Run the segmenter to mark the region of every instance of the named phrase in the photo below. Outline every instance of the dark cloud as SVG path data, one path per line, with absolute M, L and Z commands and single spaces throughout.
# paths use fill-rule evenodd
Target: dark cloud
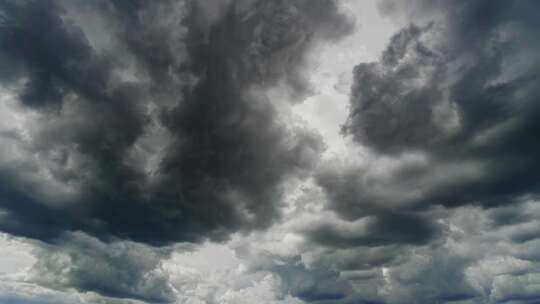
M 329 247 L 346 248 L 351 248 L 365 246 L 374 246 L 409 244 L 422 244 L 434 238 L 438 233 L 439 227 L 429 221 L 417 215 L 398 214 L 394 214 L 390 212 L 386 212 L 369 219 L 364 227 L 364 232 L 360 229 L 340 229 L 339 225 L 331 224 L 321 224 L 311 228 L 307 233 L 312 241 Z
M 380 7 L 384 14 L 408 18 L 412 22 L 393 36 L 378 62 L 358 64 L 354 69 L 354 82 L 351 92 L 349 116 L 343 127 L 343 133 L 368 149 L 373 156 L 373 164 L 367 163 L 344 168 L 329 165 L 322 168 L 317 178 L 331 202 L 328 206 L 345 219 L 354 220 L 368 216 L 377 216 L 383 224 L 371 234 L 385 236 L 391 230 L 394 237 L 408 243 L 421 243 L 429 240 L 433 219 L 416 216 L 400 225 L 400 220 L 385 214 L 415 213 L 424 212 L 438 205 L 452 207 L 469 204 L 492 206 L 510 203 L 526 195 L 537 193 L 540 164 L 537 156 L 540 150 L 534 138 L 540 129 L 540 109 L 537 101 L 540 96 L 538 72 L 540 59 L 537 55 L 539 47 L 534 18 L 529 17 L 524 8 L 539 7 L 534 1 L 436 1 L 382 1 Z M 407 230 L 417 237 L 409 238 Z M 417 231 L 403 228 L 418 227 Z
M 12 233 L 51 240 L 65 230 L 84 230 L 102 238 L 117 236 L 154 244 L 163 244 L 174 241 L 199 241 L 205 238 L 224 239 L 232 232 L 266 227 L 277 217 L 283 182 L 290 177 L 301 176 L 312 167 L 322 149 L 322 142 L 312 131 L 289 127 L 282 121 L 263 90 L 282 82 L 297 96 L 305 95 L 309 86 L 303 75 L 307 50 L 318 41 L 332 41 L 349 33 L 353 26 L 339 11 L 334 0 L 298 1 L 228 1 L 217 7 L 203 1 L 113 1 L 77 2 L 59 1 L 4 1 L 0 7 L 2 21 L 0 54 L 4 68 L 0 76 L 5 89 L 18 95 L 21 109 L 36 116 L 30 139 L 11 139 L 21 150 L 37 158 L 22 163 L 30 167 L 23 170 L 15 164 L 2 170 L 2 189 L 7 193 L 1 206 L 6 215 L 0 223 L 2 229 Z M 68 194 L 61 199 L 47 184 L 62 185 Z M 100 24 L 85 21 L 91 16 L 99 16 Z M 23 171 L 32 177 L 33 183 L 27 183 Z
M 30 271 L 28 281 L 49 288 L 66 291 L 73 288 L 81 292 L 91 291 L 107 297 L 129 299 L 135 299 L 151 303 L 168 303 L 174 301 L 174 292 L 168 284 L 168 274 L 162 269 L 161 261 L 168 256 L 170 250 L 156 250 L 141 244 L 131 242 L 119 241 L 111 243 L 105 243 L 82 233 L 74 233 L 66 235 L 51 245 L 41 245 L 35 254 L 39 258 Z
M 349 116 L 342 131 L 356 144 L 343 159 L 322 162 L 313 178 L 284 197 L 293 180 L 311 175 L 323 148 L 322 140 L 312 131 L 294 126 L 281 111 L 289 105 L 269 98 L 268 89 L 287 90 L 283 95 L 300 102 L 312 90 L 306 72 L 309 51 L 318 43 L 333 43 L 351 31 L 353 25 L 332 0 L 197 0 L 161 1 L 5 0 L 0 7 L 0 230 L 9 234 L 29 237 L 36 261 L 25 277 L 0 275 L 2 299 L 32 298 L 47 294 L 52 302 L 141 303 L 197 302 L 220 303 L 268 302 L 347 303 L 535 303 L 539 297 L 540 208 L 537 201 L 540 164 L 536 134 L 540 130 L 539 85 L 540 52 L 538 2 L 533 0 L 380 1 L 381 14 L 408 24 L 394 35 L 378 61 L 355 66 Z M 176 242 L 223 241 L 233 232 L 260 231 L 237 235 L 228 243 L 206 245 L 186 254 L 171 254 L 175 248 L 164 246 Z M 8 251 L 15 255 L 20 247 L 14 243 Z
M 309 239 L 309 249 L 303 249 L 297 262 L 289 261 L 288 269 L 299 269 L 298 265 L 306 265 L 309 270 L 302 274 L 290 273 L 300 277 L 307 276 L 304 280 L 317 279 L 323 281 L 317 274 L 337 272 L 342 286 L 353 287 L 342 290 L 343 298 L 338 300 L 328 300 L 328 303 L 416 303 L 485 303 L 499 303 L 519 297 L 538 299 L 538 289 L 532 286 L 538 277 L 538 238 L 518 239 L 523 235 L 538 230 L 538 201 L 525 201 L 513 206 L 514 210 L 524 215 L 523 219 L 514 219 L 511 224 L 494 220 L 502 218 L 508 212 L 509 206 L 487 209 L 468 206 L 449 209 L 440 209 L 437 222 L 442 226 L 436 240 L 428 243 L 422 241 L 414 243 L 400 237 L 396 228 L 396 238 L 389 241 L 389 245 L 382 246 L 378 243 L 370 243 L 368 238 L 354 242 L 337 243 L 335 235 L 324 236 L 319 239 Z M 324 227 L 339 234 L 340 240 L 349 240 L 349 236 L 361 235 L 364 230 L 360 224 L 339 221 Z M 373 231 L 366 235 L 370 237 L 381 236 L 381 232 Z M 272 256 L 278 266 L 285 262 Z M 317 289 L 315 285 L 309 285 L 316 293 Z M 321 230 L 313 227 L 313 231 Z
M 62 19 L 63 9 L 53 1 L 20 2 L 16 1 L 7 1 L 2 4 L 1 9 L 7 20 L 1 31 L 3 44 L 2 55 L 9 58 L 13 67 L 20 67 L 23 74 L 27 79 L 21 94 L 21 102 L 29 106 L 40 107 L 48 105 L 61 104 L 63 95 L 72 89 L 85 98 L 107 99 L 105 92 L 107 86 L 109 67 L 105 59 L 93 54 L 83 33 L 77 28 L 69 25 Z M 4 70 L 12 80 L 18 80 L 19 73 L 13 73 L 14 68 Z

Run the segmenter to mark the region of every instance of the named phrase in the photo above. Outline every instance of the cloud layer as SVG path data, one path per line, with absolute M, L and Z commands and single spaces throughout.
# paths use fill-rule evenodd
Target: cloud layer
M 228 1 L 217 7 L 205 1 L 166 1 L 152 4 L 141 1 L 86 2 L 52 1 L 7 1 L 2 6 L 2 34 L 3 91 L 7 100 L 16 100 L 4 110 L 7 115 L 20 116 L 23 121 L 18 129 L 7 125 L 2 134 L 4 159 L 15 158 L 2 167 L 2 208 L 6 214 L 0 225 L 6 232 L 43 239 L 54 238 L 64 231 L 83 230 L 103 238 L 117 236 L 154 244 L 165 244 L 172 241 L 198 241 L 206 238 L 225 239 L 231 232 L 266 227 L 277 217 L 282 184 L 287 178 L 300 176 L 312 167 L 322 148 L 320 138 L 309 130 L 289 127 L 281 121 L 272 102 L 264 93 L 264 89 L 282 81 L 294 94 L 305 95 L 308 85 L 302 73 L 306 52 L 316 42 L 335 40 L 349 32 L 353 25 L 341 15 L 334 1 L 281 1 L 269 3 L 261 1 Z
M 325 189 L 332 203 L 328 206 L 347 220 L 373 217 L 368 229 L 371 237 L 410 243 L 428 241 L 436 232 L 431 216 L 424 215 L 434 206 L 454 207 L 473 204 L 487 207 L 508 204 L 524 196 L 537 194 L 538 148 L 535 143 L 540 113 L 537 102 L 540 91 L 538 85 L 538 56 L 533 55 L 539 46 L 533 37 L 535 23 L 524 16 L 535 4 L 528 2 L 520 3 L 509 1 L 478 1 L 428 4 L 418 0 L 405 4 L 385 0 L 380 5 L 386 14 L 401 14 L 400 4 L 410 10 L 418 24 L 412 23 L 393 36 L 378 62 L 360 64 L 354 68 L 354 83 L 351 93 L 349 117 L 343 127 L 343 133 L 368 150 L 370 164 L 329 164 L 322 169 L 318 176 L 318 183 Z
M 538 303 L 540 296 L 540 208 L 538 203 L 540 107 L 540 39 L 537 1 L 461 0 L 452 1 L 386 0 L 367 3 L 345 0 L 199 0 L 131 1 L 7 0 L 0 4 L 0 303 L 149 303 L 218 304 L 259 303 L 277 304 L 440 303 Z M 381 18 L 391 20 L 395 29 L 377 60 L 361 62 L 368 52 L 381 47 L 372 41 L 356 41 L 359 31 L 383 33 L 358 17 L 377 8 Z M 347 93 L 348 107 L 338 104 Z

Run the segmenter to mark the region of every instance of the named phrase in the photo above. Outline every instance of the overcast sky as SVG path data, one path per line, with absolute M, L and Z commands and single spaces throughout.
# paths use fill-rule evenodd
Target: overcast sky
M 131 304 L 160 303 L 199 304 L 411 304 L 540 303 L 540 1 L 533 0 L 95 0 L 1 0 L 0 5 L 0 303 Z

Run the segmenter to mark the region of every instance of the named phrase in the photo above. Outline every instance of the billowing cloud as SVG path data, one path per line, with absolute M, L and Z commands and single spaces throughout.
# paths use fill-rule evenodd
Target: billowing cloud
M 198 241 L 206 238 L 224 239 L 232 232 L 266 227 L 277 217 L 283 182 L 290 177 L 301 176 L 311 169 L 323 147 L 318 136 L 310 130 L 287 126 L 264 91 L 280 82 L 299 97 L 310 90 L 303 71 L 308 49 L 320 41 L 335 41 L 352 30 L 352 23 L 341 14 L 335 1 L 300 1 L 227 1 L 217 6 L 205 1 L 164 1 L 159 3 L 138 1 L 6 1 L 1 5 L 2 27 L 2 91 L 6 100 L 6 114 L 20 119 L 18 125 L 6 125 L 2 132 L 2 159 L 11 159 L 1 168 L 2 216 L 0 228 L 11 233 L 49 240 L 65 231 L 82 230 L 103 238 L 114 236 L 155 244 L 163 244 L 173 241 Z
M 170 250 L 155 250 L 144 245 L 130 242 L 118 241 L 108 244 L 81 233 L 73 233 L 58 241 L 53 245 L 44 245 L 37 248 L 34 254 L 38 259 L 30 271 L 27 280 L 35 284 L 57 290 L 68 290 L 72 288 L 84 292 L 90 291 L 105 296 L 116 298 L 136 299 L 154 303 L 164 303 L 174 301 L 174 292 L 168 284 L 168 275 L 162 267 L 162 261 L 168 257 Z
M 393 242 L 386 230 L 391 229 L 392 236 L 410 243 L 429 241 L 434 232 L 432 218 L 424 215 L 434 206 L 440 205 L 450 207 L 472 204 L 487 206 L 509 204 L 525 195 L 537 193 L 539 164 L 537 156 L 539 151 L 534 139 L 539 129 L 540 110 L 536 101 L 540 95 L 538 84 L 538 42 L 535 38 L 535 21 L 526 13 L 538 5 L 530 1 L 456 1 L 451 3 L 418 1 L 382 1 L 379 5 L 385 14 L 410 18 L 411 23 L 393 36 L 378 62 L 358 64 L 354 69 L 354 84 L 351 91 L 349 116 L 343 127 L 343 132 L 364 148 L 365 161 L 324 165 L 318 176 L 318 183 L 325 189 L 331 202 L 328 206 L 346 220 L 374 217 L 376 224 L 369 234 L 372 238 L 378 235 Z
M 481 207 L 464 206 L 450 209 L 440 208 L 431 215 L 438 218 L 440 234 L 428 243 L 392 241 L 387 244 L 364 242 L 348 242 L 336 243 L 335 239 L 343 241 L 343 237 L 314 238 L 310 229 L 317 223 L 333 223 L 330 227 L 352 234 L 360 234 L 362 230 L 359 225 L 344 222 L 338 218 L 330 220 L 331 215 L 306 210 L 300 211 L 305 216 L 294 215 L 280 228 L 262 237 L 258 236 L 232 244 L 239 256 L 249 261 L 252 269 L 270 269 L 287 283 L 284 290 L 308 303 L 499 303 L 503 302 L 534 303 L 539 295 L 537 287 L 539 238 L 518 238 L 538 229 L 538 201 L 526 200 L 513 204 L 509 213 L 509 206 L 486 209 Z M 292 234 L 292 227 L 303 227 Z M 306 216 L 319 218 L 314 221 L 305 218 Z
M 311 248 L 311 265 L 336 271 L 353 287 L 344 299 L 334 302 L 379 301 L 386 303 L 497 303 L 501 302 L 528 303 L 536 300 L 537 255 L 533 254 L 538 239 L 535 207 L 538 190 L 538 148 L 535 141 L 540 115 L 537 101 L 540 95 L 538 73 L 539 64 L 537 31 L 538 19 L 529 14 L 539 6 L 532 1 L 382 1 L 378 4 L 382 14 L 405 26 L 392 37 L 378 61 L 360 64 L 354 67 L 348 119 L 343 123 L 342 134 L 354 143 L 347 154 L 323 163 L 314 179 L 323 191 L 323 211 L 300 230 Z
M 539 78 L 538 2 L 531 0 L 381 1 L 329 0 L 167 0 L 161 1 L 5 0 L 0 7 L 0 303 L 173 303 L 190 304 L 255 303 L 274 304 L 537 303 L 540 298 L 540 211 L 538 193 Z

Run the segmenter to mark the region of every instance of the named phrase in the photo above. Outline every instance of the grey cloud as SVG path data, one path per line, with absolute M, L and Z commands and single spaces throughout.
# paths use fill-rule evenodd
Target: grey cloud
M 293 265 L 306 265 L 308 271 L 298 277 L 306 276 L 316 279 L 319 272 L 334 272 L 341 282 L 342 286 L 349 286 L 343 291 L 343 298 L 330 303 L 499 303 L 520 299 L 524 303 L 534 303 L 538 297 L 538 290 L 535 283 L 538 276 L 538 251 L 539 237 L 526 240 L 516 240 L 515 236 L 527 232 L 538 224 L 537 209 L 538 201 L 524 201 L 512 207 L 519 213 L 532 215 L 530 218 L 515 219 L 512 223 L 498 221 L 503 215 L 508 207 L 497 207 L 489 209 L 469 206 L 438 210 L 438 223 L 442 226 L 440 235 L 433 241 L 426 244 L 411 244 L 395 242 L 387 246 L 376 246 L 366 242 L 367 246 L 349 245 L 343 246 L 325 243 L 320 247 L 320 240 L 308 239 L 307 248 L 301 251 L 300 256 Z M 269 256 L 279 265 L 285 261 L 277 256 Z M 358 229 L 351 229 L 352 233 L 357 233 Z M 334 225 L 334 229 L 339 229 L 339 225 Z
M 397 245 L 402 244 L 422 244 L 434 238 L 438 233 L 439 228 L 429 220 L 424 219 L 420 216 L 412 214 L 399 214 L 386 212 L 379 215 L 371 217 L 365 227 L 365 231 L 355 231 L 353 227 L 352 231 L 340 229 L 339 225 L 331 224 L 321 224 L 311 228 L 307 233 L 312 241 L 322 245 L 340 248 L 351 248 L 365 246 Z
M 537 160 L 539 43 L 537 1 L 472 1 L 382 0 L 382 14 L 414 22 L 396 33 L 378 62 L 356 65 L 348 118 L 342 130 L 365 153 L 346 157 L 359 159 L 323 163 L 316 172 L 313 192 L 285 209 L 281 206 L 288 179 L 310 175 L 324 146 L 316 133 L 287 125 L 264 90 L 282 84 L 299 100 L 311 90 L 304 70 L 309 50 L 317 43 L 333 42 L 351 31 L 353 25 L 339 10 L 335 0 L 260 1 L 148 1 L 4 1 L 0 8 L 0 74 L 3 103 L 0 108 L 23 122 L 0 132 L 0 230 L 43 240 L 27 283 L 55 290 L 53 299 L 58 302 L 105 303 L 171 302 L 188 303 L 535 303 L 539 297 L 540 210 L 536 201 L 539 164 Z M 250 235 L 241 233 L 210 254 L 193 253 L 192 266 L 187 255 L 170 256 L 170 248 L 149 248 L 180 241 L 226 240 L 232 232 L 256 231 Z M 80 14 L 103 21 L 98 28 Z M 61 294 L 79 292 L 63 301 Z M 220 261 L 225 268 L 212 269 Z M 195 269 L 207 261 L 212 265 Z
M 431 241 L 434 237 L 432 218 L 418 216 L 440 205 L 451 207 L 469 204 L 480 204 L 487 207 L 511 203 L 526 195 L 536 194 L 538 186 L 538 146 L 533 138 L 538 134 L 539 108 L 536 102 L 539 96 L 538 77 L 539 59 L 534 50 L 540 46 L 534 38 L 534 22 L 526 18 L 524 7 L 537 6 L 531 2 L 520 4 L 516 1 L 456 1 L 451 3 L 418 1 L 399 2 L 383 0 L 381 7 L 385 13 L 393 16 L 404 15 L 413 22 L 393 36 L 378 62 L 358 64 L 354 69 L 354 83 L 351 91 L 349 116 L 343 127 L 343 134 L 369 150 L 369 157 L 362 163 L 348 167 L 335 166 L 331 163 L 322 167 L 317 176 L 318 184 L 324 188 L 330 201 L 328 208 L 336 211 L 341 217 L 350 221 L 369 216 L 378 216 L 384 224 L 379 227 L 392 227 L 392 235 L 410 243 Z M 415 223 L 407 222 L 406 227 L 418 227 L 418 231 L 410 230 L 416 238 L 408 239 L 404 230 L 390 214 L 414 214 Z M 385 229 L 374 230 L 371 235 L 385 235 Z
M 521 214 L 530 214 L 532 218 L 501 224 L 495 220 L 508 207 L 499 207 L 488 210 L 477 207 L 463 207 L 439 210 L 439 222 L 444 228 L 437 241 L 424 245 L 395 244 L 384 246 L 347 247 L 323 246 L 309 240 L 301 241 L 295 237 L 287 236 L 290 232 L 283 227 L 236 238 L 233 243 L 208 246 L 205 253 L 194 251 L 183 254 L 175 253 L 175 257 L 161 264 L 166 275 L 154 277 L 146 275 L 142 280 L 139 272 L 128 267 L 109 267 L 121 259 L 124 266 L 138 259 L 145 269 L 154 269 L 156 253 L 145 246 L 123 241 L 107 244 L 89 236 L 77 235 L 67 237 L 49 254 L 39 254 L 45 258 L 37 264 L 42 284 L 62 290 L 77 287 L 86 280 L 91 282 L 106 274 L 115 276 L 130 272 L 132 281 L 168 282 L 162 285 L 177 289 L 175 301 L 181 303 L 247 303 L 258 300 L 270 303 L 428 303 L 499 303 L 520 298 L 525 303 L 533 303 L 539 294 L 535 283 L 538 277 L 540 238 L 517 243 L 511 238 L 539 220 L 534 216 L 538 211 L 538 202 L 528 200 L 514 206 Z M 144 292 L 144 284 L 131 284 L 128 295 L 133 298 L 140 292 Z M 108 286 L 126 292 L 124 284 L 108 284 Z M 61 266 L 67 264 L 68 256 L 73 261 L 68 269 Z M 99 267 L 86 267 L 99 261 Z M 227 252 L 232 249 L 237 253 L 233 256 Z M 65 275 L 59 275 L 58 269 L 63 269 Z M 154 287 L 152 291 L 167 290 Z
M 441 166 L 440 170 L 445 174 L 434 174 L 426 176 L 424 171 L 434 166 L 421 155 L 408 155 L 397 159 L 387 160 L 367 159 L 365 164 L 352 163 L 343 165 L 331 162 L 321 167 L 316 177 L 318 185 L 324 190 L 325 196 L 328 201 L 325 206 L 334 212 L 347 223 L 362 221 L 367 223 L 362 232 L 358 231 L 345 234 L 339 232 L 339 226 L 331 222 L 328 227 L 320 226 L 307 232 L 309 237 L 323 244 L 345 247 L 366 246 L 376 246 L 394 244 L 421 244 L 435 239 L 440 235 L 441 227 L 436 221 L 438 217 L 425 202 L 422 197 L 422 193 L 429 193 L 433 187 L 452 181 L 458 173 L 471 171 L 467 164 L 451 166 Z
M 336 213 L 340 220 L 322 220 L 302 230 L 311 247 L 321 246 L 317 267 L 334 270 L 352 279 L 348 283 L 354 287 L 346 299 L 362 298 L 374 289 L 370 299 L 390 303 L 490 303 L 513 302 L 534 303 L 538 298 L 537 289 L 533 286 L 538 274 L 537 262 L 538 222 L 535 199 L 538 193 L 538 146 L 534 138 L 539 131 L 538 84 L 538 69 L 540 65 L 537 22 L 527 11 L 539 8 L 534 1 L 381 1 L 381 10 L 385 15 L 406 21 L 407 25 L 396 33 L 377 62 L 359 64 L 354 68 L 349 115 L 341 131 L 360 147 L 352 152 L 359 154 L 327 162 L 320 167 L 315 180 L 324 191 L 327 211 Z M 386 249 L 385 254 L 378 253 L 379 259 L 358 258 L 358 263 L 335 263 L 338 257 L 353 257 L 367 250 L 371 251 Z
M 29 131 L 32 139 L 15 141 L 20 150 L 37 156 L 37 161 L 29 160 L 25 163 L 50 177 L 10 167 L 2 170 L 5 214 L 0 225 L 4 231 L 51 241 L 64 230 L 83 230 L 104 239 L 116 236 L 159 245 L 175 241 L 223 240 L 232 232 L 267 227 L 277 217 L 283 182 L 289 177 L 302 176 L 312 168 L 323 147 L 319 137 L 311 131 L 287 127 L 263 90 L 283 81 L 296 94 L 303 95 L 309 86 L 302 73 L 306 55 L 311 46 L 319 42 L 338 39 L 352 30 L 351 22 L 341 14 L 335 1 L 300 1 L 234 1 L 224 4 L 218 14 L 201 1 L 164 1 L 159 3 L 140 1 L 96 1 L 92 3 L 52 1 L 4 2 L 1 7 L 3 25 L 0 33 L 4 42 L 0 54 L 11 59 L 2 81 L 4 88 L 19 95 L 21 111 L 38 115 Z M 45 200 L 21 176 L 23 171 L 44 188 L 51 183 L 64 184 L 70 194 L 60 202 L 52 198 Z M 84 20 L 73 20 L 79 9 L 103 19 L 105 33 L 93 33 Z
M 284 256 L 277 253 L 265 251 L 261 252 L 256 244 L 247 244 L 235 250 L 248 251 L 242 252 L 239 256 L 247 261 L 250 272 L 270 272 L 278 276 L 281 281 L 282 294 L 287 294 L 306 303 L 344 303 L 352 292 L 350 284 L 339 276 L 339 272 L 329 268 L 319 267 L 307 267 L 299 255 L 289 256 Z M 251 255 L 259 254 L 259 256 L 251 256 Z
M 66 291 L 71 288 L 83 292 L 94 292 L 101 295 L 114 298 L 135 299 L 152 303 L 168 303 L 174 300 L 175 295 L 168 283 L 169 279 L 167 272 L 161 267 L 161 261 L 168 256 L 169 250 L 162 249 L 158 250 L 136 243 L 124 241 L 118 241 L 108 244 L 82 233 L 74 233 L 65 236 L 51 245 L 40 246 L 35 253 L 37 260 L 30 271 L 27 281 L 44 287 Z

